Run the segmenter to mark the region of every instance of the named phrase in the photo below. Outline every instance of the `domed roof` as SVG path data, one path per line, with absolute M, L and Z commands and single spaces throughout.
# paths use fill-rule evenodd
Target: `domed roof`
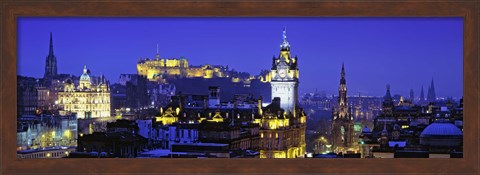
M 424 129 L 420 136 L 420 137 L 433 136 L 459 136 L 463 135 L 462 131 L 454 125 L 451 123 L 432 123 Z
M 86 66 L 84 66 L 83 73 L 80 77 L 80 81 L 90 81 L 90 76 L 89 78 L 88 72 Z
M 362 133 L 370 133 L 371 132 L 370 127 L 369 129 L 366 125 L 362 130 Z
M 72 84 L 74 82 L 69 78 L 68 77 L 65 81 L 65 84 Z

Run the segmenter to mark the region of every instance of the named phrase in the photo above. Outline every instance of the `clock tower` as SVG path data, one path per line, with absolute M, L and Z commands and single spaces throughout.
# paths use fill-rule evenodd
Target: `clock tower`
M 272 99 L 276 97 L 280 97 L 280 107 L 286 111 L 284 112 L 295 114 L 296 107 L 298 99 L 298 74 L 299 76 L 298 67 L 298 58 L 290 56 L 290 46 L 287 40 L 286 29 L 283 29 L 283 41 L 280 47 L 280 55 L 277 57 L 274 56 L 272 62 L 272 68 L 270 72 L 272 93 Z

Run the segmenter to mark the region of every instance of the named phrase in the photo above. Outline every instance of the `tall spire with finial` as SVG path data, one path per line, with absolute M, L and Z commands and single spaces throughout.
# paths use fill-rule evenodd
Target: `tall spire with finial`
M 432 76 L 431 85 L 429 87 L 427 97 L 428 102 L 432 102 L 436 101 L 436 95 L 435 90 L 433 77 Z
M 390 84 L 387 84 L 386 87 L 387 89 L 386 94 L 384 98 L 386 99 L 384 100 L 388 100 L 392 99 L 392 97 L 390 91 Z
M 288 41 L 287 40 L 287 34 L 286 27 L 284 27 L 284 29 L 282 33 L 282 37 L 283 41 L 281 45 L 280 46 L 282 51 L 288 51 L 290 50 L 290 46 Z
M 425 101 L 424 92 L 423 86 L 422 84 L 421 90 L 419 103 L 420 105 L 424 105 Z
M 54 54 L 53 47 L 53 41 L 52 32 L 50 32 L 50 38 L 49 49 L 49 53 L 46 58 L 46 60 L 44 78 L 51 80 L 56 76 L 57 76 L 57 65 L 56 58 Z
M 54 54 L 53 49 L 53 45 L 52 32 L 50 32 L 50 42 L 49 51 L 49 55 L 53 55 Z
M 343 62 L 342 64 L 341 77 L 340 81 L 339 90 L 339 95 L 338 99 L 339 105 L 339 109 L 340 113 L 339 114 L 340 118 L 342 118 L 346 116 L 348 112 L 347 93 L 347 88 L 345 76 L 345 70 Z
M 414 92 L 412 88 L 410 91 L 410 100 L 413 105 L 414 103 Z

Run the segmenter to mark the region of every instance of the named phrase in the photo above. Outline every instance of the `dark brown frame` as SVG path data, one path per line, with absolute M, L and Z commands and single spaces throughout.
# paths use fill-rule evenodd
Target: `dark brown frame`
M 40 173 L 44 174 L 65 173 L 133 173 L 276 173 L 387 173 L 391 172 L 400 173 L 430 173 L 475 174 L 479 173 L 479 87 L 479 40 L 480 2 L 476 0 L 457 1 L 453 0 L 432 1 L 427 0 L 396 2 L 392 1 L 342 2 L 283 1 L 275 2 L 250 1 L 246 2 L 234 1 L 220 2 L 204 1 L 198 2 L 186 1 L 154 2 L 148 1 L 136 2 L 124 0 L 120 1 L 97 2 L 88 0 L 71 2 L 65 1 L 42 2 L 23 0 L 14 2 L 7 0 L 0 2 L 1 27 L 0 88 L 1 92 L 0 109 L 0 127 L 1 131 L 0 140 L 1 155 L 0 160 L 0 174 L 31 174 Z M 202 17 L 223 16 L 278 16 L 287 17 L 310 16 L 324 16 L 395 17 L 399 16 L 406 17 L 445 17 L 450 16 L 463 17 L 464 23 L 464 158 L 458 159 L 301 159 L 206 159 L 92 159 L 16 159 L 16 136 L 14 132 L 16 128 L 16 50 L 16 29 L 17 25 L 16 18 L 22 16 L 104 16 L 121 17 L 172 16 L 185 17 L 198 16 Z

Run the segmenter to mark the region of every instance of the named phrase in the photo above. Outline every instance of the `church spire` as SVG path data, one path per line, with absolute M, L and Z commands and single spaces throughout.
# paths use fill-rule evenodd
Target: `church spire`
M 342 62 L 341 77 L 341 82 L 339 83 L 343 84 L 346 84 L 345 73 L 344 63 Z
M 433 102 L 437 99 L 436 98 L 435 90 L 433 77 L 432 76 L 431 85 L 429 87 L 427 97 L 428 102 Z
M 49 55 L 53 55 L 54 54 L 53 51 L 53 45 L 52 32 L 50 32 L 50 42 L 49 51 Z
M 412 88 L 410 91 L 410 100 L 413 105 L 414 103 L 414 92 Z
M 348 112 L 347 93 L 347 89 L 345 75 L 345 70 L 343 62 L 342 64 L 341 77 L 340 81 L 339 90 L 339 95 L 338 99 L 339 105 L 339 117 L 341 118 L 346 117 L 346 116 Z
M 57 76 L 57 65 L 56 58 L 53 51 L 53 39 L 52 32 L 50 32 L 49 50 L 49 54 L 47 55 L 46 60 L 45 69 L 44 78 L 51 80 L 56 76 Z
M 385 100 L 391 100 L 392 99 L 390 91 L 390 86 L 388 83 L 386 86 L 387 89 L 386 94 L 384 97 Z

